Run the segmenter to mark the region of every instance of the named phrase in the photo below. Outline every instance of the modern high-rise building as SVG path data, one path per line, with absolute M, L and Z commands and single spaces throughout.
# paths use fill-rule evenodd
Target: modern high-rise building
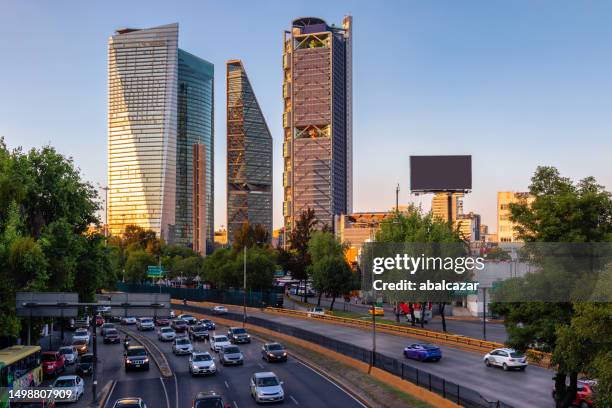
M 245 222 L 254 225 L 259 224 L 266 228 L 271 237 L 272 231 L 272 137 L 241 60 L 231 60 L 226 63 L 227 97 L 227 221 L 228 241 L 232 242 L 235 234 Z
M 441 192 L 439 193 L 435 193 L 432 199 L 431 209 L 433 217 L 446 222 L 451 221 L 454 223 L 463 212 L 463 193 L 451 193 Z M 450 206 L 451 217 L 449 221 L 449 207 Z M 449 199 L 449 195 L 451 195 L 450 201 Z
M 510 204 L 517 203 L 527 203 L 529 206 L 535 198 L 527 192 L 497 192 L 497 238 L 499 243 L 510 243 L 521 242 L 514 231 L 515 223 L 511 221 L 511 215 Z
M 320 225 L 326 224 L 333 227 L 334 215 L 352 213 L 352 16 L 345 16 L 341 27 L 330 26 L 322 19 L 314 17 L 299 18 L 293 21 L 290 30 L 284 32 L 283 68 L 284 76 L 283 90 L 284 108 L 283 118 L 284 136 L 283 150 L 284 162 L 283 184 L 284 188 L 284 203 L 283 210 L 285 230 L 289 235 L 300 212 L 313 208 Z
M 213 115 L 213 65 L 178 49 L 178 23 L 146 29 L 119 29 L 108 41 L 108 223 L 111 234 L 120 234 L 127 225 L 137 225 L 154 231 L 167 242 L 193 246 L 195 229 L 205 228 L 208 247 L 212 249 L 213 237 Z M 194 172 L 194 167 L 203 164 L 206 170 Z M 193 220 L 204 213 L 205 219 Z

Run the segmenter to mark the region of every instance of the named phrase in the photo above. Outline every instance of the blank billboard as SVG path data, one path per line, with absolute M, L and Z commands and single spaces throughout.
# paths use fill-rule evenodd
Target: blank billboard
M 471 156 L 467 155 L 453 155 L 449 156 L 410 156 L 410 191 L 421 192 L 452 191 L 462 191 L 471 190 L 472 184 Z

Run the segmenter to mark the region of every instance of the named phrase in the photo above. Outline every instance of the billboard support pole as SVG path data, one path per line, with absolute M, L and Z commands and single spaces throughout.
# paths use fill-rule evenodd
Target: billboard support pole
M 453 208 L 452 201 L 452 197 L 453 193 L 449 191 L 448 196 L 447 204 L 448 208 L 448 222 L 451 227 L 452 227 L 453 218 L 452 217 L 452 206 Z

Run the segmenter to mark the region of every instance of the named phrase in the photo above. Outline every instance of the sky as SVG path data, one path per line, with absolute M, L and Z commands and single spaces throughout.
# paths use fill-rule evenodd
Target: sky
M 537 165 L 555 165 L 562 174 L 576 180 L 591 175 L 609 190 L 612 183 L 612 1 L 538 0 L 326 1 L 107 1 L 103 2 L 0 0 L 0 133 L 10 147 L 36 148 L 49 143 L 74 160 L 88 181 L 106 186 L 107 100 L 107 39 L 120 27 L 145 28 L 175 22 L 180 23 L 179 47 L 215 64 L 215 226 L 226 225 L 225 145 L 225 62 L 229 59 L 242 59 L 274 139 L 274 226 L 282 226 L 282 33 L 297 16 L 315 16 L 340 26 L 343 15 L 350 14 L 354 17 L 353 70 L 354 126 L 354 211 L 386 211 L 395 204 L 395 185 L 400 184 L 400 206 L 411 202 L 429 209 L 431 196 L 409 194 L 409 155 L 468 154 L 473 155 L 473 191 L 464 199 L 464 210 L 482 214 L 482 222 L 496 229 L 496 191 L 525 191 Z

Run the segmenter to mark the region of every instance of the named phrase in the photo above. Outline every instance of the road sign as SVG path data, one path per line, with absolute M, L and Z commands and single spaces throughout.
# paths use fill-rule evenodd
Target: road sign
M 79 302 L 78 293 L 48 292 L 16 292 L 16 316 L 27 317 L 31 316 L 36 317 L 76 317 L 78 314 L 78 306 L 68 307 L 68 304 L 74 304 Z
M 153 265 L 149 265 L 147 269 L 147 277 L 155 278 L 159 278 L 163 276 L 164 274 L 163 268 L 161 266 Z

